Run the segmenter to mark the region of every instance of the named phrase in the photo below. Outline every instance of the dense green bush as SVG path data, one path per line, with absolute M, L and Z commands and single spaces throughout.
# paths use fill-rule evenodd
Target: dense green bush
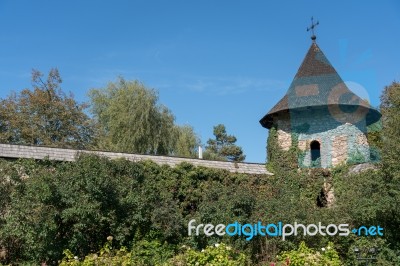
M 367 162 L 367 161 L 362 153 L 358 150 L 356 150 L 356 151 L 350 154 L 349 155 L 347 159 L 347 164 L 351 165 L 354 164 L 359 164 Z
M 153 240 L 151 241 L 143 240 L 135 243 L 131 253 L 131 261 L 134 265 L 141 266 L 139 265 L 146 266 L 162 265 L 166 264 L 169 259 L 174 256 L 175 252 L 175 247 L 170 245 L 166 243 L 161 244 L 159 241 Z
M 167 265 L 176 266 L 180 265 L 191 266 L 209 266 L 213 265 L 224 266 L 237 266 L 246 265 L 246 256 L 243 254 L 234 250 L 231 246 L 216 243 L 214 246 L 209 246 L 199 251 L 194 250 L 189 247 L 183 246 L 183 253 L 176 256 L 169 261 Z
M 226 266 L 239 266 L 247 264 L 245 255 L 224 244 L 217 244 L 204 248 L 200 252 L 183 245 L 180 252 L 175 257 L 172 248 L 166 244 L 162 245 L 157 241 L 144 241 L 129 252 L 125 247 L 113 250 L 111 236 L 98 253 L 90 254 L 83 259 L 76 256 L 69 250 L 64 251 L 64 257 L 59 266 L 99 266 L 103 265 L 140 266 L 178 266 L 182 265 L 189 266 L 207 266 L 211 265 Z
M 155 240 L 172 245 L 186 243 L 201 248 L 214 241 L 203 237 L 188 239 L 186 228 L 188 217 L 195 217 L 214 222 L 221 218 L 227 221 L 234 213 L 238 217 L 245 213 L 251 217 L 253 201 L 257 193 L 248 189 L 249 195 L 235 189 L 249 182 L 246 175 L 238 174 L 231 174 L 225 171 L 203 168 L 196 168 L 188 164 L 183 164 L 175 168 L 157 165 L 151 162 L 134 163 L 124 160 L 111 160 L 91 155 L 82 155 L 75 163 L 36 162 L 31 160 L 22 160 L 14 162 L 2 162 L 1 189 L 6 192 L 1 195 L 0 224 L 0 248 L 5 249 L 5 255 L 0 258 L 3 263 L 29 261 L 55 263 L 62 258 L 63 250 L 67 249 L 80 258 L 99 250 L 107 236 L 113 235 L 116 249 L 124 246 L 135 249 L 141 241 L 150 241 Z M 235 199 L 237 194 L 239 198 L 231 203 L 230 207 L 220 201 L 228 202 L 228 199 Z M 242 205 L 242 200 L 251 205 Z M 261 178 L 251 176 L 251 180 Z
M 302 240 L 314 251 L 333 242 L 341 260 L 350 266 L 354 261 L 351 248 L 361 239 L 373 243 L 374 237 L 341 237 L 305 236 L 289 237 L 284 241 L 277 237 L 267 237 L 256 236 L 249 242 L 244 237 L 188 236 L 187 225 L 192 218 L 201 223 L 226 224 L 236 221 L 243 223 L 255 223 L 259 221 L 266 223 L 313 223 L 334 224 L 347 223 L 351 226 L 380 225 L 385 228 L 384 247 L 380 253 L 381 261 L 396 263 L 399 256 L 397 201 L 393 201 L 395 183 L 377 170 L 349 176 L 346 165 L 328 171 L 321 169 L 301 169 L 276 163 L 272 164 L 275 176 L 236 174 L 221 170 L 198 167 L 184 163 L 176 167 L 161 166 L 149 161 L 136 163 L 123 160 L 113 160 L 91 155 L 81 155 L 76 162 L 59 163 L 47 161 L 22 160 L 16 161 L 0 161 L 0 262 L 6 264 L 20 264 L 26 262 L 56 264 L 64 257 L 63 250 L 70 250 L 69 255 L 73 254 L 71 263 L 76 263 L 75 255 L 83 262 L 85 257 L 87 262 L 100 257 L 106 261 L 127 261 L 131 263 L 153 265 L 193 258 L 209 247 L 222 242 L 244 255 L 252 265 L 264 265 L 276 260 L 278 254 L 285 251 L 296 250 Z M 334 186 L 335 200 L 331 207 L 321 207 L 317 204 L 327 186 Z M 113 236 L 113 253 L 100 253 L 108 236 Z M 176 247 L 191 246 L 191 252 L 182 252 Z
M 120 265 L 126 266 L 130 265 L 135 266 L 146 266 L 167 265 L 168 260 L 174 256 L 174 248 L 167 244 L 162 244 L 157 241 L 150 241 L 144 240 L 135 245 L 130 252 L 126 247 L 122 247 L 119 249 L 114 249 L 112 243 L 113 237 L 109 236 L 106 242 L 99 252 L 87 255 L 82 259 L 75 255 L 68 249 L 64 251 L 64 257 L 59 266 L 89 266 L 112 265 Z
M 112 265 L 119 266 L 119 265 L 123 266 L 134 265 L 131 259 L 131 252 L 128 252 L 125 246 L 118 250 L 112 248 L 111 240 L 109 241 L 100 249 L 99 253 L 91 254 L 87 255 L 83 260 L 80 260 L 78 256 L 76 256 L 69 250 L 65 250 L 64 253 L 65 256 L 59 265 L 62 266 L 105 266 Z
M 333 243 L 329 242 L 327 246 L 322 248 L 319 252 L 306 246 L 305 242 L 301 242 L 298 249 L 284 252 L 278 256 L 280 262 L 285 264 L 290 263 L 287 265 L 294 266 L 302 266 L 306 265 L 313 266 L 338 266 L 342 265 L 341 261 L 340 261 L 338 253 L 334 250 Z

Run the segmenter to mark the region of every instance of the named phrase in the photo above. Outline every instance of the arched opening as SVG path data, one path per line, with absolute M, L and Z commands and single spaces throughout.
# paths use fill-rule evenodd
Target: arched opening
M 321 166 L 320 165 L 321 156 L 320 147 L 320 143 L 317 141 L 315 140 L 310 143 L 311 155 L 311 160 L 312 166 L 317 167 Z

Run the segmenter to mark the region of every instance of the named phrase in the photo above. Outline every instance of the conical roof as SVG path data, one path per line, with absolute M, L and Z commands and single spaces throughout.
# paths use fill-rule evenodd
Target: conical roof
M 274 122 L 273 120 L 274 116 L 282 112 L 286 112 L 290 110 L 297 110 L 331 106 L 335 106 L 346 109 L 347 107 L 352 110 L 359 108 L 366 114 L 368 124 L 378 121 L 381 115 L 376 109 L 372 108 L 368 102 L 362 99 L 351 91 L 345 84 L 319 47 L 315 42 L 313 42 L 306 55 L 286 94 L 260 121 L 261 125 L 267 128 L 271 128 Z

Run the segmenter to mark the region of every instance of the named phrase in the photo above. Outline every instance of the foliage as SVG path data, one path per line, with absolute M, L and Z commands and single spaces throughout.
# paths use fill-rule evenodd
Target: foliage
M 306 246 L 305 242 L 301 242 L 297 250 L 286 251 L 282 253 L 282 254 L 278 256 L 280 262 L 286 263 L 289 262 L 287 265 L 294 266 L 302 266 L 306 265 L 315 266 L 338 266 L 342 265 L 337 252 L 333 249 L 333 243 L 329 242 L 326 248 L 322 248 L 321 251 L 316 251 Z
M 112 238 L 113 237 L 109 236 L 107 241 L 101 249 L 99 253 L 91 254 L 86 256 L 83 261 L 80 261 L 78 256 L 74 256 L 72 252 L 68 249 L 63 252 L 65 256 L 59 265 L 62 266 L 98 266 L 119 265 L 123 266 L 136 265 L 131 260 L 131 253 L 126 250 L 125 246 L 118 250 L 112 248 Z
M 124 152 L 154 154 L 170 154 L 173 148 L 174 130 L 174 117 L 168 108 L 158 103 L 158 96 L 155 90 L 146 88 L 143 84 L 138 81 L 127 81 L 121 77 L 115 82 L 110 82 L 106 88 L 98 89 L 92 89 L 89 94 L 92 104 L 92 111 L 99 127 L 99 148 L 115 151 Z
M 81 149 L 90 147 L 94 128 L 89 117 L 85 114 L 86 104 L 78 104 L 74 99 L 72 95 L 67 96 L 61 89 L 62 80 L 57 69 L 51 69 L 46 80 L 43 80 L 43 74 L 36 70 L 32 70 L 32 80 L 33 90 L 25 89 L 17 94 L 13 93 L 7 98 L 0 101 L 0 142 L 14 144 L 43 145 L 68 148 L 79 148 Z
M 382 120 L 380 120 L 368 126 L 367 127 L 367 138 L 369 146 L 373 151 L 372 152 L 371 161 L 380 161 L 380 155 L 379 155 L 382 151 Z
M 235 136 L 227 134 L 225 126 L 222 124 L 218 124 L 220 125 L 214 126 L 213 133 L 216 139 L 208 139 L 204 158 L 206 159 L 221 160 L 225 160 L 239 162 L 244 161 L 245 157 L 243 153 L 242 148 L 236 145 L 235 143 L 237 140 Z
M 192 127 L 188 126 L 178 126 L 174 124 L 175 118 L 168 108 L 158 103 L 158 93 L 153 89 L 149 89 L 142 83 L 138 81 L 128 81 L 120 77 L 114 82 L 110 82 L 106 88 L 97 89 L 93 89 L 88 93 L 91 99 L 93 116 L 97 123 L 98 135 L 98 148 L 108 150 L 121 152 L 164 155 L 173 155 L 185 157 L 194 157 L 196 153 L 196 149 L 200 142 Z
M 61 259 L 63 250 L 69 249 L 74 256 L 95 258 L 94 252 L 99 250 L 107 236 L 113 235 L 113 252 L 122 251 L 118 257 L 130 256 L 131 260 L 147 264 L 164 262 L 171 258 L 188 258 L 183 254 L 176 254 L 175 246 L 188 245 L 199 251 L 222 241 L 236 250 L 240 250 L 254 264 L 275 261 L 277 253 L 283 250 L 292 250 L 302 241 L 312 248 L 326 246 L 328 240 L 333 241 L 341 257 L 351 259 L 349 253 L 355 240 L 351 237 L 340 237 L 304 236 L 290 237 L 283 241 L 278 238 L 268 238 L 257 236 L 247 242 L 243 237 L 187 236 L 187 222 L 192 219 L 202 223 L 227 224 L 236 221 L 241 223 L 256 222 L 311 223 L 334 224 L 347 223 L 355 227 L 363 225 L 380 225 L 385 228 L 385 247 L 382 251 L 385 261 L 394 262 L 398 256 L 396 245 L 397 229 L 395 219 L 390 220 L 392 195 L 387 190 L 386 178 L 377 171 L 347 176 L 347 167 L 335 168 L 331 173 L 322 169 L 307 169 L 283 172 L 277 168 L 277 174 L 271 176 L 235 174 L 220 170 L 197 167 L 184 163 L 173 168 L 148 162 L 135 163 L 124 160 L 113 160 L 91 155 L 81 155 L 76 162 L 57 163 L 46 161 L 21 160 L 14 162 L 1 161 L 1 188 L 7 195 L 1 195 L 0 226 L 0 251 L 3 247 L 7 252 L 0 262 L 18 264 L 28 261 L 50 263 Z M 335 204 L 333 208 L 319 208 L 316 200 L 326 181 L 335 187 Z
M 382 177 L 385 182 L 385 191 L 388 196 L 386 203 L 381 213 L 381 218 L 384 222 L 392 235 L 391 238 L 391 244 L 398 249 L 400 249 L 400 231 L 394 228 L 399 228 L 400 224 L 400 168 L 399 164 L 400 146 L 400 83 L 394 82 L 389 86 L 385 87 L 381 96 L 381 101 L 380 110 L 382 114 Z
M 357 258 L 358 256 L 362 258 L 372 258 L 373 254 L 370 253 L 372 247 L 376 250 L 377 254 L 375 254 L 375 260 L 370 264 L 375 265 L 385 266 L 398 265 L 400 264 L 400 252 L 392 250 L 384 239 L 380 238 L 369 239 L 365 238 L 357 238 L 354 242 L 349 249 L 347 256 L 347 260 L 345 261 L 346 265 L 356 266 L 359 265 Z M 358 251 L 359 249 L 359 254 L 355 254 L 354 250 L 357 246 Z
M 197 156 L 197 150 L 200 145 L 201 147 L 201 143 L 199 138 L 194 131 L 192 127 L 188 125 L 183 125 L 185 126 L 176 126 L 176 129 L 177 137 L 174 150 L 174 154 L 178 156 L 192 158 L 196 158 Z
M 168 261 L 174 254 L 174 249 L 167 244 L 161 244 L 157 241 L 149 241 L 145 240 L 135 244 L 134 248 L 130 251 L 125 247 L 118 249 L 113 248 L 112 241 L 113 237 L 107 237 L 107 241 L 98 253 L 90 254 L 86 256 L 82 261 L 69 250 L 68 249 L 63 252 L 65 255 L 59 266 L 93 266 L 102 265 L 141 266 L 166 265 Z
M 133 265 L 142 266 L 165 265 L 170 258 L 174 255 L 175 251 L 173 246 L 167 244 L 167 243 L 162 244 L 158 241 L 154 240 L 151 241 L 143 240 L 135 243 L 131 253 L 131 261 Z
M 273 170 L 274 176 L 238 174 L 216 169 L 203 168 L 184 163 L 175 167 L 161 166 L 149 161 L 141 162 L 131 162 L 124 160 L 112 160 L 92 155 L 82 155 L 74 162 L 57 163 L 48 161 L 21 160 L 15 161 L 0 161 L 0 263 L 9 264 L 37 263 L 44 262 L 52 264 L 62 259 L 63 251 L 67 249 L 80 258 L 95 257 L 94 252 L 101 249 L 107 236 L 113 235 L 113 249 L 105 261 L 122 261 L 128 258 L 136 263 L 184 265 L 190 259 L 209 260 L 224 257 L 224 253 L 215 254 L 215 243 L 222 242 L 243 254 L 251 265 L 268 265 L 275 260 L 278 254 L 292 254 L 298 259 L 317 261 L 329 265 L 339 257 L 347 265 L 356 265 L 353 247 L 366 247 L 376 246 L 380 248 L 377 258 L 378 265 L 398 265 L 400 255 L 399 211 L 400 201 L 399 168 L 394 151 L 398 148 L 398 143 L 387 137 L 399 127 L 395 124 L 398 107 L 394 104 L 387 104 L 383 119 L 382 138 L 382 147 L 392 151 L 382 154 L 382 161 L 378 169 L 349 175 L 349 166 L 344 164 L 332 169 L 297 169 L 298 149 L 292 148 L 285 152 L 279 149 L 272 153 L 271 148 L 278 147 L 276 130 L 271 129 L 268 141 L 269 167 Z M 283 241 L 278 237 L 267 237 L 256 236 L 250 241 L 246 241 L 243 236 L 188 236 L 187 222 L 195 218 L 197 223 L 227 224 L 236 221 L 240 223 L 275 223 L 280 221 L 284 223 L 321 224 L 349 224 L 349 229 L 361 226 L 379 225 L 385 229 L 382 238 L 358 236 L 352 233 L 348 236 L 291 236 Z M 329 188 L 334 188 L 334 202 L 329 206 L 320 204 Z M 177 252 L 176 246 L 189 246 L 194 249 Z M 329 246 L 331 241 L 335 247 L 321 253 L 320 248 Z M 309 255 L 300 257 L 299 246 Z M 387 99 L 396 102 L 396 93 Z M 282 256 L 281 265 L 286 262 Z M 234 258 L 235 253 L 227 257 Z
M 349 154 L 346 162 L 350 165 L 357 164 L 365 163 L 366 161 L 366 160 L 363 154 L 357 149 L 357 150 L 352 153 Z
M 184 245 L 182 247 L 182 252 L 173 257 L 174 251 L 167 244 L 162 245 L 156 241 L 143 241 L 129 252 L 125 247 L 118 249 L 112 248 L 112 240 L 108 240 L 98 253 L 89 254 L 82 261 L 69 250 L 64 251 L 64 257 L 59 265 L 62 266 L 84 266 L 107 265 L 122 265 L 126 266 L 130 265 L 143 266 L 155 266 L 160 265 L 167 266 L 184 265 L 188 266 L 193 265 L 199 266 L 203 265 L 234 266 L 241 266 L 246 264 L 246 256 L 243 254 L 234 250 L 230 246 L 223 244 L 216 244 L 213 246 L 209 246 L 199 252 Z
M 288 151 L 284 151 L 278 144 L 278 135 L 276 127 L 272 127 L 269 131 L 267 142 L 267 168 L 271 171 L 275 173 L 279 170 L 283 174 L 288 171 L 292 171 L 297 170 L 298 162 L 299 164 L 299 159 L 300 152 L 297 147 L 296 143 L 291 143 L 293 144 Z M 291 139 L 295 142 L 295 138 Z M 302 157 L 300 160 L 304 160 Z
M 232 247 L 224 244 L 216 244 L 213 246 L 209 246 L 199 251 L 194 250 L 189 247 L 183 246 L 184 252 L 176 256 L 169 261 L 169 265 L 176 265 L 199 266 L 208 266 L 212 265 L 225 266 L 241 266 L 246 264 L 246 256 L 243 254 L 234 250 Z
M 145 245 L 140 240 L 148 240 L 151 246 L 151 239 L 172 244 L 180 242 L 185 234 L 184 217 L 194 212 L 206 205 L 207 192 L 207 184 L 231 183 L 236 177 L 224 171 L 194 167 L 186 164 L 173 168 L 157 165 L 151 162 L 132 163 L 125 160 L 111 160 L 91 155 L 83 155 L 74 163 L 35 162 L 28 160 L 4 163 L 2 175 L 6 179 L 1 188 L 8 192 L 9 197 L 2 196 L 0 239 L 0 248 L 6 248 L 6 255 L 2 262 L 31 261 L 58 261 L 64 249 L 69 249 L 72 253 L 81 258 L 98 249 L 107 235 L 114 235 L 115 247 Z M 10 180 L 16 180 L 14 185 L 6 182 L 8 174 Z M 235 211 L 241 213 L 240 206 L 235 206 Z
M 389 86 L 385 87 L 383 92 L 381 96 L 381 101 L 380 110 L 382 114 L 382 123 L 383 127 L 382 136 L 382 147 L 384 151 L 383 156 L 383 162 L 385 165 L 385 170 L 389 173 L 394 176 L 400 177 L 400 170 L 397 166 L 400 152 L 400 83 L 394 82 Z

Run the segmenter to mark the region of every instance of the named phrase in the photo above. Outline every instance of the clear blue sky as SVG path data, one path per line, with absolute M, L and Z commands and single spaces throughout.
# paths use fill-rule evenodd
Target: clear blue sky
M 317 43 L 345 81 L 352 85 L 356 93 L 363 97 L 368 97 L 374 106 L 379 105 L 379 96 L 383 87 L 400 78 L 400 1 L 176 1 L 121 1 L 117 0 L 109 1 L 35 1 L 1 0 L 0 8 L 0 97 L 4 98 L 11 92 L 30 87 L 30 74 L 32 67 L 46 73 L 52 67 L 59 68 L 63 81 L 63 90 L 73 92 L 77 101 L 87 101 L 87 90 L 102 87 L 120 75 L 128 79 L 137 79 L 158 90 L 161 103 L 169 107 L 175 115 L 178 124 L 191 124 L 202 138 L 203 144 L 212 134 L 212 127 L 219 123 L 225 124 L 229 133 L 236 135 L 247 156 L 246 161 L 255 162 L 264 162 L 267 131 L 257 122 L 286 92 L 311 43 L 310 35 L 306 30 L 312 15 L 321 22 L 317 29 Z

